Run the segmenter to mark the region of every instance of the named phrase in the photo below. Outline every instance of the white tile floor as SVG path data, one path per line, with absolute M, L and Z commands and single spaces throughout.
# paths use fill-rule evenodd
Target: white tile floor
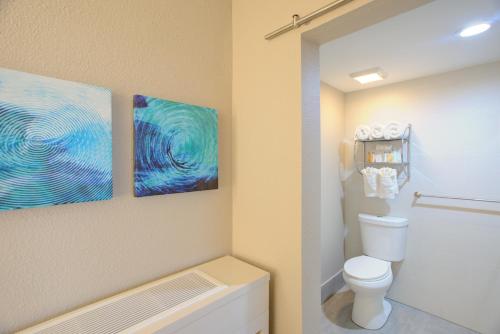
M 322 328 L 321 334 L 342 334 L 346 333 L 357 334 L 372 334 L 376 333 L 393 334 L 478 334 L 473 331 L 449 322 L 440 318 L 397 302 L 389 300 L 392 305 L 392 312 L 386 324 L 380 330 L 368 330 L 361 328 L 351 321 L 353 294 L 350 290 L 343 288 L 327 300 L 323 305 L 323 311 L 321 328 Z

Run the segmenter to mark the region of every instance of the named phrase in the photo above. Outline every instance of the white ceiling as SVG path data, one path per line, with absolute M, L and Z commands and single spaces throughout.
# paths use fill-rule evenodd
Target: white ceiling
M 500 0 L 437 0 L 428 4 L 380 23 L 322 45 L 320 49 L 321 80 L 345 92 L 350 92 L 463 68 L 479 64 L 500 60 Z M 349 74 L 375 67 L 381 67 L 388 75 L 385 80 L 363 85 L 350 78 Z M 463 39 L 457 35 L 461 29 L 472 24 L 483 21 L 492 22 L 491 29 L 480 35 Z

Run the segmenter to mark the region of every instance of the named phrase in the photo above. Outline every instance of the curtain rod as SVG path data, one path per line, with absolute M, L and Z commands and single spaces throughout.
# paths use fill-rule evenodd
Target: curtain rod
M 287 32 L 298 28 L 302 25 L 307 23 L 335 9 L 352 1 L 353 0 L 337 0 L 317 10 L 310 13 L 303 17 L 296 14 L 292 16 L 292 22 L 279 28 L 268 34 L 264 36 L 266 40 L 270 40 L 283 34 Z

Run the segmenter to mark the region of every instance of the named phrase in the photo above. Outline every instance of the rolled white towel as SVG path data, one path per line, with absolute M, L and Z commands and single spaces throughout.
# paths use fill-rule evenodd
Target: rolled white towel
M 405 129 L 405 128 L 400 122 L 392 121 L 385 125 L 383 133 L 384 133 L 384 138 L 388 140 L 393 139 L 398 139 L 402 137 L 404 133 Z
M 378 173 L 378 177 L 377 194 L 379 198 L 386 199 L 394 199 L 399 192 L 399 187 L 397 177 L 397 171 L 394 169 L 385 167 L 380 169 Z
M 366 140 L 370 139 L 370 135 L 371 131 L 370 127 L 366 125 L 361 125 L 357 127 L 355 131 L 355 139 L 360 140 Z
M 378 195 L 378 182 L 379 170 L 375 168 L 369 167 L 367 167 L 361 171 L 363 178 L 365 196 L 368 197 L 377 197 Z
M 384 137 L 384 127 L 382 124 L 378 123 L 375 123 L 371 125 L 371 130 L 370 135 L 371 133 L 371 139 L 380 139 Z

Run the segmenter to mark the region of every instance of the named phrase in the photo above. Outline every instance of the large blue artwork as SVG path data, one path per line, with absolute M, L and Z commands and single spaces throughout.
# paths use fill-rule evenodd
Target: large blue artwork
M 112 197 L 112 148 L 111 125 L 111 93 L 108 89 L 0 68 L 0 210 L 5 210 L 109 199 Z
M 136 197 L 214 189 L 218 189 L 218 136 L 217 113 L 214 109 L 181 103 L 135 94 L 134 99 L 135 160 L 135 193 Z

